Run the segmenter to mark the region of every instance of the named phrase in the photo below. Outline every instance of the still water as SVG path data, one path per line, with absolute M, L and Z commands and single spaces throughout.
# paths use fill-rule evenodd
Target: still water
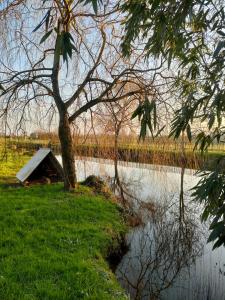
M 181 225 L 179 218 L 180 169 L 175 167 L 159 166 L 131 163 L 119 162 L 118 167 L 119 177 L 125 191 L 129 196 L 135 211 L 143 218 L 143 224 L 130 230 L 126 238 L 129 249 L 116 269 L 116 275 L 121 284 L 128 292 L 132 299 L 163 299 L 167 300 L 188 299 L 200 299 L 225 300 L 225 248 L 222 247 L 212 252 L 212 244 L 207 244 L 206 240 L 208 235 L 207 224 L 201 224 L 200 219 L 201 207 L 190 198 L 190 189 L 199 181 L 192 170 L 185 170 L 184 183 L 185 221 Z M 85 158 L 76 161 L 78 179 L 82 180 L 92 174 L 102 177 L 110 183 L 115 175 L 114 163 L 110 160 L 92 159 Z M 147 210 L 149 203 L 151 208 Z

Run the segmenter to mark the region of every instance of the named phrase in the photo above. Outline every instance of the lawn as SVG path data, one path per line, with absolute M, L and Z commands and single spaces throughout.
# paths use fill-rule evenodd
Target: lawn
M 30 187 L 18 187 L 7 184 L 13 181 L 14 175 L 19 168 L 28 158 L 10 154 L 7 161 L 1 161 L 0 170 L 0 294 L 1 300 L 40 299 L 52 299 L 56 300 L 71 299 L 128 299 L 107 264 L 106 259 L 109 249 L 113 249 L 118 246 L 118 240 L 125 231 L 125 226 L 116 204 L 100 195 L 96 195 L 89 188 L 81 186 L 73 193 L 64 192 L 62 184 L 46 185 Z

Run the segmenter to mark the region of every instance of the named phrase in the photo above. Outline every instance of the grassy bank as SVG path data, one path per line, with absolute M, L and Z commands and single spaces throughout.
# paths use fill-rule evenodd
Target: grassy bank
M 9 154 L 7 162 L 1 160 L 0 170 L 0 299 L 6 300 L 45 299 L 59 300 L 68 299 L 127 299 L 106 261 L 109 250 L 117 247 L 119 237 L 125 232 L 125 226 L 121 220 L 121 216 L 116 205 L 102 196 L 94 194 L 93 191 L 81 185 L 74 193 L 67 193 L 62 191 L 62 184 L 28 187 L 16 187 L 7 183 L 13 182 L 15 173 L 28 158 Z

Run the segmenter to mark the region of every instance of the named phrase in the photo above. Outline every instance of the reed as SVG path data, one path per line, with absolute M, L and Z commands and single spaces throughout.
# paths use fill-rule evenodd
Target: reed
M 122 161 L 151 164 L 176 166 L 180 167 L 184 166 L 191 169 L 198 169 L 204 165 L 206 169 L 211 169 L 218 158 L 224 154 L 224 145 L 216 145 L 212 148 L 203 156 L 198 152 L 193 152 L 193 145 L 186 140 L 184 143 L 185 156 L 181 155 L 181 145 L 179 140 L 175 141 L 166 137 L 153 140 L 148 140 L 138 143 L 137 139 L 132 136 L 120 136 L 118 142 L 117 159 Z M 106 135 L 104 136 L 99 136 L 96 141 L 96 137 L 91 136 L 84 141 L 83 142 L 83 137 L 76 137 L 73 139 L 77 142 L 74 143 L 75 155 L 79 157 L 91 157 L 115 160 L 115 149 L 112 135 Z M 25 140 L 21 138 L 17 139 L 7 139 L 7 148 L 8 148 L 23 154 L 31 154 L 42 147 L 50 147 L 56 154 L 60 154 L 60 146 L 59 142 L 52 142 L 48 140 L 39 140 L 29 139 Z

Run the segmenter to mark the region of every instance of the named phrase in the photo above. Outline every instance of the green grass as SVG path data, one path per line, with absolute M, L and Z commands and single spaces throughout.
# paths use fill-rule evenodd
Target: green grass
M 27 187 L 17 187 L 8 185 L 19 168 L 29 157 L 10 156 L 7 162 L 1 160 L 0 173 L 1 178 L 0 189 L 0 300 L 17 300 L 50 299 L 54 300 L 73 299 L 128 299 L 110 269 L 105 259 L 110 249 L 117 247 L 119 238 L 126 230 L 116 204 L 100 195 L 96 195 L 88 187 L 81 186 L 73 193 L 64 192 L 61 184 Z
M 11 183 L 16 181 L 15 176 L 18 170 L 19 171 L 29 159 L 30 157 L 26 155 L 19 155 L 18 152 L 14 151 L 8 151 L 6 154 L 2 153 L 1 148 L 1 143 L 0 146 L 0 184 L 4 182 L 6 183 L 10 182 Z

